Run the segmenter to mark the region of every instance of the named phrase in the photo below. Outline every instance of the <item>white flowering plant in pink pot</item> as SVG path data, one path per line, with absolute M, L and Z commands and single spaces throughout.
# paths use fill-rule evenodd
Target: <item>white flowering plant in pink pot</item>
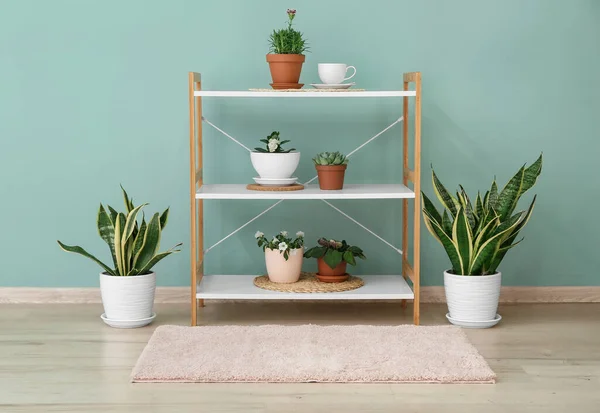
M 304 232 L 298 231 L 295 238 L 288 236 L 288 231 L 282 231 L 270 239 L 266 238 L 264 232 L 258 231 L 255 234 L 258 247 L 262 248 L 265 253 L 265 260 L 268 276 L 271 281 L 277 283 L 292 283 L 297 282 L 300 278 L 304 252 Z

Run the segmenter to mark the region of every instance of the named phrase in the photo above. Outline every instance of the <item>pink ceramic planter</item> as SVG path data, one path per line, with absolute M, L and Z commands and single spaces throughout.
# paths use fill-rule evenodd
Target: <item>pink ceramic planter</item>
M 290 251 L 288 260 L 286 261 L 282 253 L 278 250 L 272 250 L 267 248 L 265 251 L 265 259 L 268 277 L 272 282 L 279 283 L 292 283 L 297 282 L 300 276 L 303 259 L 304 248 L 295 249 Z

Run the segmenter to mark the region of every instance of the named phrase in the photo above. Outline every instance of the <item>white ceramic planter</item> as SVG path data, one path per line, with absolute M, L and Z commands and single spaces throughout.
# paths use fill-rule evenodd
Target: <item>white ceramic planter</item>
M 106 323 L 107 320 L 121 322 L 121 327 L 139 327 L 150 323 L 153 318 L 153 306 L 155 294 L 156 280 L 156 276 L 154 272 L 149 273 L 151 274 L 135 276 L 112 276 L 104 273 L 100 273 L 100 285 L 102 300 L 105 312 L 103 319 Z
M 486 325 L 498 319 L 497 314 L 498 302 L 500 293 L 501 281 L 501 273 L 481 276 L 471 276 L 455 275 L 445 271 L 444 274 L 444 282 L 445 292 L 449 313 L 449 320 L 454 324 L 466 327 L 477 327 L 477 323 L 481 323 L 481 326 L 490 326 L 496 324 Z
M 303 259 L 304 248 L 294 249 L 290 250 L 288 260 L 286 261 L 282 253 L 278 250 L 272 250 L 267 248 L 265 251 L 265 259 L 268 277 L 269 277 L 270 281 L 277 283 L 292 283 L 297 282 L 301 274 L 301 270 Z
M 251 161 L 254 168 L 261 178 L 274 179 L 280 179 L 291 178 L 295 171 L 300 161 L 300 152 L 280 153 L 269 153 L 251 152 Z

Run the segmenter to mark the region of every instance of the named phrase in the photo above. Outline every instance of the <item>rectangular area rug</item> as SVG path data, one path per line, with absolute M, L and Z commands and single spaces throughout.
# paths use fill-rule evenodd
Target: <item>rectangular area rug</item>
M 191 327 L 177 326 L 160 326 L 155 331 L 134 367 L 131 378 L 133 382 L 288 382 L 387 383 L 494 383 L 496 375 L 460 328 L 452 326 L 415 326 L 411 325 L 389 326 L 358 325 L 348 326 L 337 325 L 333 326 L 305 325 L 293 326 L 273 325 L 251 326 L 232 326 Z

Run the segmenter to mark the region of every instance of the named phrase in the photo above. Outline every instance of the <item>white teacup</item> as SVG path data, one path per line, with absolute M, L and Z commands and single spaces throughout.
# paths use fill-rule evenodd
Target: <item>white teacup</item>
M 321 80 L 325 84 L 340 84 L 345 81 L 350 79 L 355 76 L 356 72 L 356 68 L 353 66 L 347 66 L 346 64 L 332 63 L 319 63 L 318 66 L 318 74 Z M 354 69 L 354 73 L 350 77 L 345 77 L 349 68 Z

